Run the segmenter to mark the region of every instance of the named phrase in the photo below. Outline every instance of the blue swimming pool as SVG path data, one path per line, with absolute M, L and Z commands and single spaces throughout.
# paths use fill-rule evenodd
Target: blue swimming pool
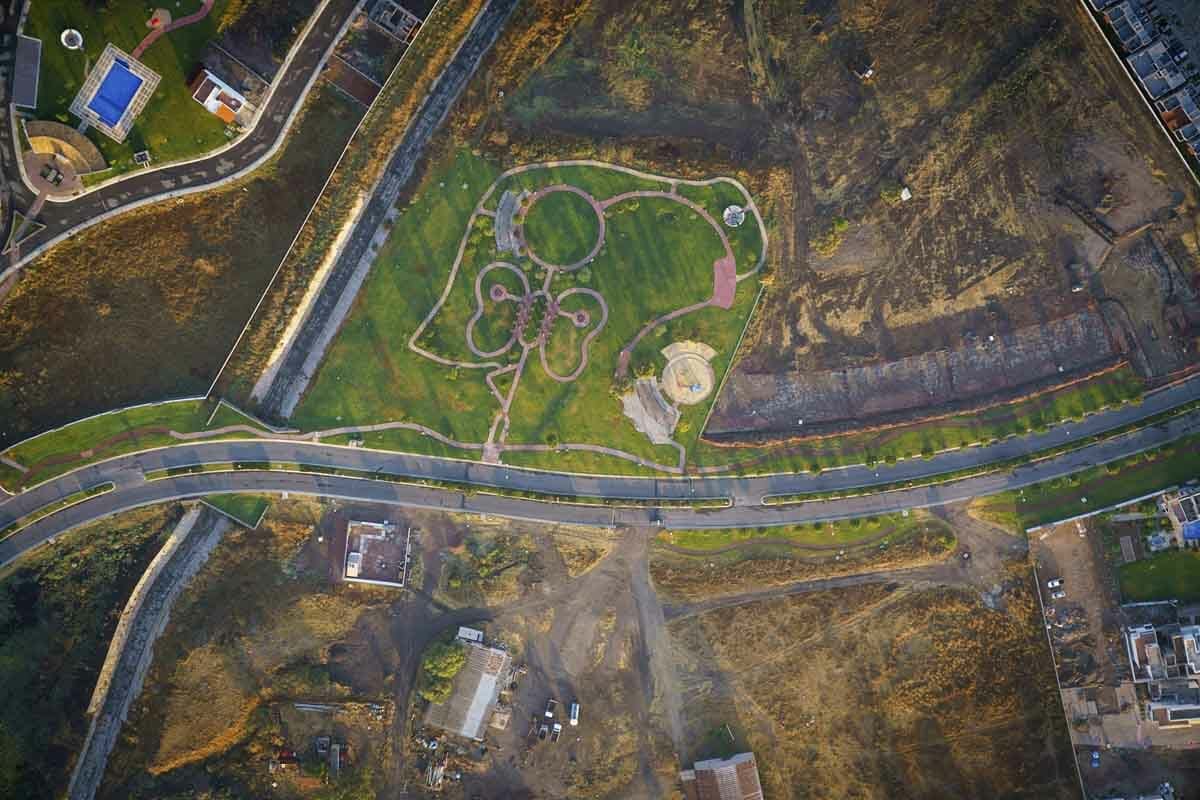
M 116 58 L 87 107 L 109 126 L 115 126 L 121 119 L 144 80 L 132 72 L 125 61 Z

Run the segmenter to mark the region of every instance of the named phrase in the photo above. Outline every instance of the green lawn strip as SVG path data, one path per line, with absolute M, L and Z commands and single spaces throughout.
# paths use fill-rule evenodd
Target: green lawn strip
M 660 532 L 658 540 L 687 550 L 717 550 L 732 544 L 749 540 L 777 540 L 815 547 L 827 547 L 852 546 L 877 540 L 881 543 L 889 541 L 892 535 L 897 534 L 908 528 L 918 518 L 914 516 L 906 517 L 900 514 L 889 514 L 843 521 L 756 528 L 713 530 L 681 530 Z
M 46 505 L 0 529 L 0 540 L 29 525 L 52 514 L 95 496 L 109 492 L 114 488 L 114 484 L 106 482 L 85 490 L 78 491 L 51 504 Z
M 154 160 L 160 163 L 205 153 L 226 143 L 225 124 L 193 99 L 186 82 L 199 63 L 199 55 L 210 40 L 216 37 L 219 21 L 228 0 L 217 0 L 205 19 L 161 36 L 139 59 L 162 78 L 124 142 L 118 144 L 100 132 L 91 131 L 86 134 L 100 149 L 112 169 L 104 175 L 110 177 L 135 168 L 132 157 L 138 150 L 149 149 Z M 52 119 L 73 126 L 79 121 L 67 111 L 85 77 L 87 68 L 93 64 L 109 41 L 129 54 L 150 30 L 146 25 L 154 5 L 134 0 L 112 0 L 101 7 L 86 0 L 58 0 L 31 4 L 25 32 L 43 40 L 37 115 L 41 119 Z M 83 33 L 84 51 L 69 51 L 59 43 L 60 32 L 69 26 Z M 200 0 L 186 0 L 182 6 L 169 8 L 175 19 L 200 9 Z
M 204 431 L 212 406 L 201 400 L 181 400 L 114 411 L 74 423 L 29 439 L 10 447 L 4 454 L 29 468 L 28 474 L 7 467 L 0 471 L 0 480 L 6 488 L 14 491 L 21 486 L 31 486 L 89 463 L 130 452 L 180 443 L 168 431 L 184 433 Z M 236 418 L 238 424 L 255 424 L 249 418 L 231 410 L 221 424 L 230 424 L 228 420 Z M 220 427 L 215 419 L 213 427 Z
M 731 471 L 758 474 L 777 472 L 812 471 L 814 465 L 824 468 L 865 463 L 894 463 L 899 460 L 1045 430 L 1051 425 L 1068 420 L 1077 420 L 1090 413 L 1140 399 L 1144 390 L 1141 382 L 1128 366 L 1081 383 L 1026 400 L 938 420 L 858 434 L 828 437 L 795 444 L 757 447 L 722 447 L 701 441 L 691 453 L 689 462 L 699 466 L 732 466 Z
M 1184 438 L 1158 449 L 1130 456 L 1122 460 L 1014 491 L 1001 493 L 978 501 L 976 508 L 980 514 L 1020 530 L 1103 508 L 1171 486 L 1200 475 L 1200 435 Z
M 1190 550 L 1164 552 L 1136 562 L 1122 565 L 1119 570 L 1121 596 L 1124 602 L 1136 602 L 1162 600 L 1177 600 L 1184 604 L 1200 601 L 1200 551 Z
M 262 495 L 248 494 L 219 494 L 205 497 L 203 501 L 243 526 L 252 529 L 256 529 L 267 511 L 271 503 L 270 499 Z

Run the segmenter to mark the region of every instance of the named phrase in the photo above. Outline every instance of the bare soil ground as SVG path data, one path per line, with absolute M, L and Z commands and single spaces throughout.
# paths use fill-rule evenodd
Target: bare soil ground
M 1094 796 L 1104 797 L 1147 792 L 1169 780 L 1181 797 L 1194 796 L 1197 775 L 1190 752 L 1196 745 L 1196 735 L 1185 731 L 1162 731 L 1142 721 L 1141 704 L 1147 697 L 1131 683 L 1128 658 L 1121 636 L 1122 629 L 1171 611 L 1170 607 L 1128 608 L 1121 607 L 1116 569 L 1120 557 L 1119 536 L 1139 531 L 1099 518 L 1046 528 L 1031 537 L 1031 556 L 1038 569 L 1039 587 L 1045 607 L 1045 623 L 1059 677 L 1066 719 L 1087 790 Z M 1046 582 L 1061 578 L 1066 597 L 1054 600 Z M 1101 752 L 1100 768 L 1091 767 L 1091 752 Z
M 952 589 L 881 585 L 769 600 L 680 619 L 670 624 L 672 649 L 685 709 L 685 759 L 710 756 L 724 748 L 751 747 L 756 752 L 766 792 L 772 797 L 1076 797 L 1077 784 L 1029 579 L 1015 575 L 1004 590 L 1004 610 L 991 609 L 971 593 Z M 724 742 L 719 733 L 727 724 L 735 742 Z

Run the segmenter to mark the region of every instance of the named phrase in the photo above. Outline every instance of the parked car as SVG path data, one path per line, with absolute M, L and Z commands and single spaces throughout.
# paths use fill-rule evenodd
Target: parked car
M 544 714 L 545 717 L 552 720 L 557 710 L 558 701 L 552 698 L 548 700 Z
M 1057 589 L 1063 585 L 1063 579 L 1057 578 L 1047 582 L 1047 588 L 1052 589 Z
M 1051 593 L 1051 598 L 1054 600 L 1062 599 L 1066 597 L 1066 592 L 1061 590 Z
M 569 714 L 569 724 L 572 726 L 578 726 L 580 708 L 580 704 L 577 702 L 573 702 L 570 707 Z
M 563 728 L 561 723 L 555 722 L 552 731 L 550 739 L 551 742 L 557 742 L 561 736 Z
M 1100 751 L 1091 751 L 1091 767 L 1096 768 L 1100 766 Z

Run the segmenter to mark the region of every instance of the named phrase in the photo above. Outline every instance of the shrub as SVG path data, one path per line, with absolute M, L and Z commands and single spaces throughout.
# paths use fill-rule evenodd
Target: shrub
M 890 178 L 886 178 L 881 182 L 879 193 L 880 199 L 887 204 L 894 206 L 900 204 L 901 200 L 902 185 L 894 179 Z
M 466 663 L 466 652 L 462 645 L 457 642 L 437 642 L 425 651 L 421 664 L 421 675 L 418 692 L 427 701 L 437 703 L 444 702 L 449 698 L 452 686 L 452 680 Z
M 811 248 L 820 255 L 827 257 L 832 256 L 841 245 L 850 226 L 849 222 L 845 217 L 837 216 L 826 226 L 815 233 L 810 238 L 809 243 Z

